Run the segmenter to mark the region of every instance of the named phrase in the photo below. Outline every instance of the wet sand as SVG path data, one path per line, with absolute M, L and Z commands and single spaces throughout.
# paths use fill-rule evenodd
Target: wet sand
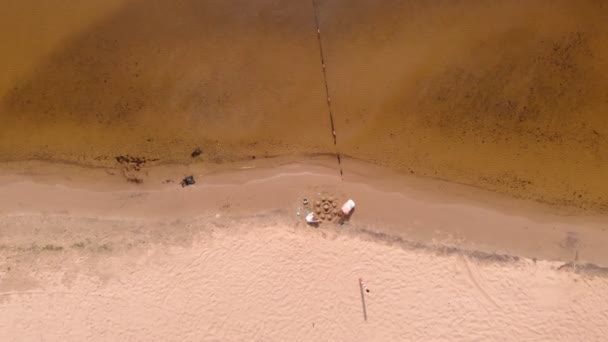
M 541 1 L 524 4 L 514 1 L 485 2 L 472 0 L 435 4 L 408 1 L 320 0 L 315 3 L 289 0 L 219 3 L 208 1 L 121 0 L 78 3 L 59 1 L 50 7 L 42 0 L 10 1 L 0 15 L 5 52 L 0 58 L 6 69 L 0 79 L 0 161 L 51 160 L 101 166 L 117 166 L 115 156 L 128 155 L 146 158 L 156 164 L 191 163 L 190 153 L 198 146 L 205 153 L 195 161 L 211 165 L 262 157 L 339 153 L 406 172 L 467 184 L 524 198 L 604 212 L 608 206 L 608 185 L 605 181 L 608 123 L 606 115 L 608 79 L 602 71 L 608 66 L 608 26 L 604 19 L 608 7 L 605 1 Z M 319 20 L 327 79 L 323 77 L 314 8 Z M 330 98 L 337 139 L 334 147 L 326 95 Z
M 314 160 L 307 163 L 289 163 L 277 168 L 235 166 L 234 170 L 205 174 L 196 185 L 182 189 L 178 184 L 161 184 L 164 170 L 149 170 L 148 188 L 132 184 L 126 188 L 108 176 L 75 166 L 47 165 L 46 170 L 58 169 L 55 175 L 3 173 L 0 178 L 3 196 L 0 202 L 0 308 L 0 332 L 3 340 L 175 340 L 236 341 L 245 339 L 284 340 L 500 340 L 599 340 L 603 336 L 608 318 L 601 303 L 607 286 L 605 216 L 567 216 L 551 207 L 508 198 L 469 187 L 409 176 L 396 182 L 396 177 L 371 180 L 364 171 L 380 174 L 383 170 L 349 161 L 360 170 L 360 179 L 341 180 L 328 160 Z M 357 202 L 356 212 L 346 226 L 325 223 L 316 229 L 308 226 L 295 214 L 304 197 L 312 200 L 320 194 L 344 200 L 351 195 Z M 71 183 L 56 176 L 91 174 L 108 185 L 103 189 L 88 186 L 77 176 Z M 364 294 L 368 321 L 364 321 L 358 281 L 362 276 L 371 292 Z
M 351 229 L 378 238 L 399 239 L 424 244 L 435 239 L 458 242 L 470 249 L 488 253 L 571 262 L 577 256 L 579 262 L 608 265 L 603 248 L 608 241 L 605 235 L 607 217 L 565 207 L 549 206 L 526 200 L 517 200 L 467 186 L 400 173 L 354 160 L 344 159 L 343 163 L 353 171 L 342 179 L 331 157 L 317 157 L 295 163 L 289 160 L 262 161 L 232 164 L 230 170 L 221 169 L 210 173 L 203 165 L 178 167 L 171 166 L 146 168 L 142 172 L 142 184 L 126 183 L 121 172 L 36 162 L 15 164 L 13 170 L 0 172 L 0 182 L 4 195 L 0 201 L 1 214 L 40 213 L 94 217 L 125 217 L 159 219 L 177 219 L 233 213 L 245 217 L 271 212 L 293 223 L 301 223 L 303 216 L 295 217 L 298 209 L 304 214 L 303 198 L 308 198 L 312 202 L 324 194 L 342 203 L 352 196 L 356 201 L 357 226 Z M 185 175 L 193 175 L 197 183 L 192 187 L 183 188 L 178 184 Z

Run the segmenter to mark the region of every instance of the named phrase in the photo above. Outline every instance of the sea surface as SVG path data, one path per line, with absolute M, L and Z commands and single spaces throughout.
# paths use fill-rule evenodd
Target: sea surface
M 144 160 L 146 165 L 194 162 L 220 164 L 240 160 L 289 155 L 336 154 L 368 161 L 412 174 L 449 180 L 532 200 L 602 211 L 608 210 L 608 73 L 608 1 L 492 1 L 466 0 L 450 2 L 345 0 L 296 1 L 292 0 L 231 1 L 191 0 L 105 0 L 75 1 L 4 0 L 0 14 L 0 39 L 3 43 L 0 79 L 0 161 L 45 160 L 109 167 L 120 166 L 119 156 Z M 197 147 L 202 151 L 198 157 L 190 156 Z M 342 165 L 345 176 L 349 166 Z

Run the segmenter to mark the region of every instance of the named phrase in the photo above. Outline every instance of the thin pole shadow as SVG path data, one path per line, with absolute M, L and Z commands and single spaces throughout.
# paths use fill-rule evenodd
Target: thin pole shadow
M 363 279 L 359 278 L 360 295 L 361 295 L 362 306 L 363 312 L 364 320 L 367 321 L 367 314 L 365 301 L 365 297 L 362 280 Z

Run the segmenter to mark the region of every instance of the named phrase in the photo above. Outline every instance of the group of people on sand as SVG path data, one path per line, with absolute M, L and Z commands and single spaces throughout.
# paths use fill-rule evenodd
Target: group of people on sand
M 338 223 L 342 224 L 349 219 L 352 214 L 355 207 L 355 202 L 350 198 L 341 208 L 337 213 L 337 217 L 339 218 Z M 315 212 L 310 212 L 306 217 L 306 221 L 310 224 L 317 224 L 321 222 L 323 218 L 323 213 L 320 218 Z M 318 205 L 321 203 L 317 203 Z

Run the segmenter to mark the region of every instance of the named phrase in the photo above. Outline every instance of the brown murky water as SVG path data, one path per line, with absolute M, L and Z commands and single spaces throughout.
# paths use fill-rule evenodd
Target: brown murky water
M 202 160 L 215 163 L 246 158 L 289 154 L 336 153 L 383 164 L 403 171 L 460 182 L 521 197 L 594 209 L 608 210 L 608 159 L 608 74 L 608 1 L 452 1 L 448 2 L 347 0 L 320 0 L 316 1 L 338 145 L 333 146 L 312 1 L 286 0 L 245 1 L 149 0 L 74 1 L 8 0 L 0 14 L 0 40 L 4 42 L 0 80 L 0 160 L 49 159 L 97 165 L 113 166 L 117 155 L 142 156 L 162 163 L 191 162 L 190 152 L 197 146 L 203 150 Z

